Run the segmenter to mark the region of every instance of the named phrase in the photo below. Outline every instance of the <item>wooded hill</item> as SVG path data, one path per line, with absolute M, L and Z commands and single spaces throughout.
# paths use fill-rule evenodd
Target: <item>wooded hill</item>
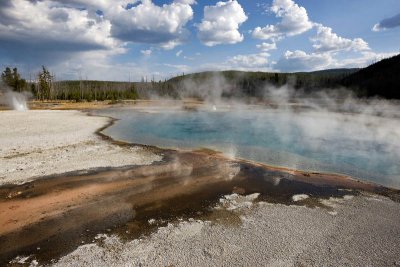
M 359 97 L 378 97 L 390 99 L 400 99 L 400 54 L 380 61 L 362 69 L 334 69 L 309 72 L 284 73 L 246 72 L 234 71 L 212 72 L 207 72 L 191 74 L 174 78 L 168 81 L 173 89 L 179 91 L 184 90 L 188 80 L 199 87 L 204 83 L 220 76 L 224 78 L 233 90 L 227 90 L 230 94 L 225 96 L 241 96 L 261 97 L 265 86 L 272 85 L 278 87 L 287 84 L 298 90 L 307 93 L 311 93 L 323 90 L 335 90 L 343 87 L 353 92 Z
M 391 99 L 400 99 L 400 54 L 390 58 L 384 59 L 346 77 L 342 81 L 342 85 L 356 91 L 360 91 L 365 97 L 378 96 Z
M 173 93 L 178 95 L 183 91 L 188 91 L 188 87 L 193 87 L 202 88 L 205 83 L 208 86 L 225 86 L 223 96 L 228 97 L 262 97 L 265 91 L 265 87 L 270 86 L 280 87 L 287 84 L 296 89 L 300 89 L 306 93 L 329 89 L 333 89 L 339 86 L 342 79 L 360 69 L 333 69 L 327 70 L 311 72 L 283 73 L 252 72 L 232 71 L 210 72 L 205 72 L 185 75 L 173 78 L 166 82 L 173 88 Z M 196 97 L 196 90 L 189 90 L 194 94 L 193 97 Z

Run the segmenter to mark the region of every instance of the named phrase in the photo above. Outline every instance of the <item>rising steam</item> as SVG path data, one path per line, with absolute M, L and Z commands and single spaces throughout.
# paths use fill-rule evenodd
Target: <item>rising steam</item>
M 198 112 L 185 121 L 185 117 L 178 114 L 170 115 L 177 110 L 168 111 L 168 100 L 156 116 L 149 117 L 145 123 L 151 120 L 159 129 L 163 125 L 170 125 L 156 136 L 161 139 L 175 131 L 173 125 L 183 125 L 183 130 L 193 135 L 185 141 L 180 133 L 177 139 L 166 138 L 163 142 L 168 146 L 188 147 L 193 146 L 205 146 L 219 150 L 231 157 L 241 157 L 297 169 L 341 172 L 362 178 L 367 178 L 382 183 L 400 188 L 400 121 L 399 102 L 382 99 L 361 99 L 356 97 L 349 91 L 342 88 L 330 89 L 319 89 L 312 93 L 307 93 L 295 89 L 289 84 L 279 87 L 270 85 L 257 89 L 257 95 L 252 98 L 241 94 L 237 84 L 228 80 L 222 75 L 215 74 L 206 79 L 187 79 L 182 82 L 178 92 L 181 99 L 197 97 L 204 101 L 202 107 L 184 110 L 209 112 Z M 268 147 L 260 147 L 250 141 L 265 136 Z M 208 137 L 199 140 L 192 136 Z M 162 96 L 158 96 L 158 101 L 163 102 Z M 193 121 L 198 122 L 193 129 Z M 177 121 L 180 117 L 184 121 Z M 268 135 L 276 138 L 272 140 Z
M 7 87 L 0 85 L 0 105 L 4 105 L 14 110 L 20 111 L 24 111 L 28 110 L 27 101 L 28 95 L 29 97 L 28 93 L 21 93 L 15 92 L 10 89 Z

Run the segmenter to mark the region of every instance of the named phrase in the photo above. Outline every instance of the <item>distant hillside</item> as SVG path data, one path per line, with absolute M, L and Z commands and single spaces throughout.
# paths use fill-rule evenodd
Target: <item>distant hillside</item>
M 168 81 L 169 87 L 176 95 L 183 91 L 189 82 L 196 87 L 200 88 L 202 84 L 216 77 L 222 77 L 226 82 L 225 86 L 229 87 L 228 94 L 222 95 L 226 97 L 261 97 L 263 93 L 263 89 L 268 85 L 280 86 L 288 84 L 295 88 L 307 93 L 316 92 L 322 90 L 334 90 L 338 88 L 345 87 L 352 91 L 359 97 L 372 97 L 376 96 L 391 99 L 400 99 L 400 55 L 382 60 L 363 69 L 332 69 L 309 72 L 283 73 L 253 72 L 232 71 L 208 72 L 196 73 L 173 78 Z
M 331 69 L 321 70 L 310 72 L 308 73 L 313 74 L 318 74 L 322 75 L 326 74 L 333 75 L 349 75 L 356 72 L 360 70 L 360 68 L 340 68 L 336 69 Z
M 393 99 L 400 99 L 400 54 L 390 58 L 384 59 L 344 78 L 341 83 L 346 87 L 350 88 L 359 92 L 364 96 L 369 97 L 376 96 Z
M 193 80 L 198 82 L 218 76 L 225 78 L 228 82 L 233 81 L 239 82 L 241 81 L 250 80 L 255 84 L 263 84 L 266 82 L 277 86 L 285 84 L 289 81 L 294 86 L 300 88 L 306 87 L 311 88 L 321 86 L 325 86 L 336 85 L 345 77 L 360 70 L 355 68 L 349 69 L 345 69 L 331 69 L 308 72 L 285 73 L 265 72 L 256 72 L 234 71 L 235 70 L 227 71 L 211 71 L 196 73 L 175 77 L 167 81 L 173 83 L 181 82 L 185 80 Z
M 282 73 L 256 72 L 230 71 L 204 72 L 191 74 L 175 77 L 167 81 L 176 95 L 188 89 L 188 86 L 199 88 L 200 91 L 204 84 L 211 86 L 217 85 L 220 86 L 223 82 L 224 97 L 262 97 L 264 92 L 264 87 L 272 85 L 278 87 L 288 84 L 297 89 L 301 89 L 306 92 L 313 92 L 324 89 L 332 89 L 338 87 L 343 78 L 359 70 L 360 69 L 331 69 L 312 72 Z M 201 95 L 201 92 L 191 90 L 195 98 L 197 93 Z M 216 89 L 221 91 L 221 88 Z

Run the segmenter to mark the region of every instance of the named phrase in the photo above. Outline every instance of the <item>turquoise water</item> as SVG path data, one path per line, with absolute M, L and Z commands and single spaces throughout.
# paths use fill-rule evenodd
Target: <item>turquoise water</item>
M 352 114 L 344 114 L 318 111 L 298 112 L 283 110 L 244 108 L 239 110 L 213 111 L 202 111 L 192 112 L 177 110 L 129 110 L 117 109 L 104 111 L 100 113 L 120 119 L 117 123 L 104 132 L 116 139 L 137 143 L 172 148 L 184 148 L 189 149 L 203 147 L 219 150 L 232 157 L 238 157 L 274 165 L 309 171 L 332 172 L 350 175 L 357 178 L 369 180 L 384 185 L 400 188 L 400 124 L 398 120 L 385 118 Z

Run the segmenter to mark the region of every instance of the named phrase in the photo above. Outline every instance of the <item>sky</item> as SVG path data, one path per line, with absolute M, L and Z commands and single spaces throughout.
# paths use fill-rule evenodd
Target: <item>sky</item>
M 285 72 L 308 71 L 336 68 L 364 67 L 381 59 L 400 53 L 400 0 L 248 0 L 203 1 L 199 0 L 112 0 L 0 0 L 0 63 L 3 70 L 6 66 L 17 67 L 26 79 L 34 78 L 43 64 L 52 72 L 57 80 L 76 79 L 138 81 L 143 78 L 162 80 L 181 74 L 210 70 L 232 70 Z

